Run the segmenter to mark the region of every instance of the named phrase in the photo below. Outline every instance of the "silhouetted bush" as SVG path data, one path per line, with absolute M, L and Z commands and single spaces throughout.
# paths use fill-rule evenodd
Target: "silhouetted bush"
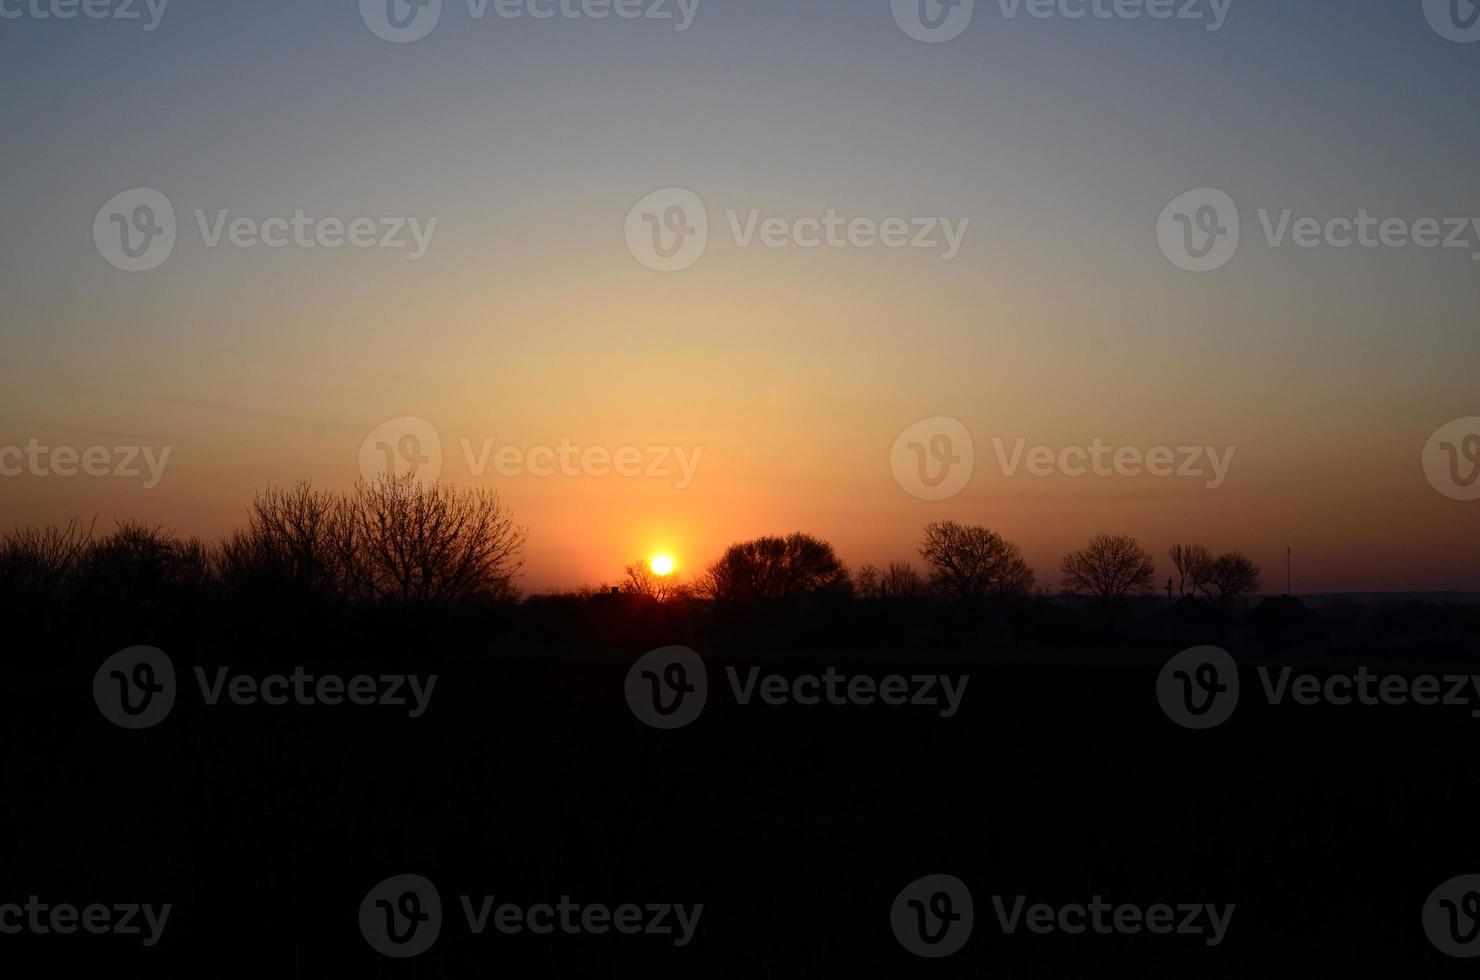
M 705 597 L 720 600 L 753 599 L 783 599 L 810 593 L 827 593 L 845 595 L 851 593 L 851 582 L 847 571 L 829 543 L 798 531 L 785 537 L 767 536 L 731 545 L 722 557 L 708 569 L 700 584 L 700 591 Z

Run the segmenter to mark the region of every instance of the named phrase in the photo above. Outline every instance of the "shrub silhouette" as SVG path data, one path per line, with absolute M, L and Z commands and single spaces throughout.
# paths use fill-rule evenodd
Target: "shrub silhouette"
M 1022 557 L 1020 549 L 997 533 L 984 527 L 961 525 L 953 521 L 938 521 L 926 525 L 920 555 L 931 568 L 931 585 L 934 590 L 951 598 L 968 599 L 1027 595 L 1032 589 L 1035 576 Z
M 731 545 L 720 559 L 708 568 L 700 583 L 701 592 L 705 597 L 720 600 L 747 599 L 781 599 L 808 593 L 847 594 L 851 592 L 850 576 L 829 543 L 798 531 L 785 537 L 767 536 Z

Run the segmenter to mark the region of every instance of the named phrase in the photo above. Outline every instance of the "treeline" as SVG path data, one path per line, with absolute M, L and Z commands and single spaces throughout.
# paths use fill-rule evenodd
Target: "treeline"
M 304 483 L 287 488 L 269 488 L 255 497 L 245 526 L 215 545 L 178 537 L 162 528 L 127 522 L 101 536 L 75 522 L 62 528 L 18 529 L 0 539 L 0 590 L 11 604 L 42 610 L 68 600 L 80 605 L 159 601 L 159 597 L 215 590 L 246 600 L 293 602 L 329 600 L 360 606 L 423 608 L 515 601 L 527 538 L 495 491 L 382 479 L 341 492 L 319 491 Z M 924 570 L 905 560 L 849 570 L 830 543 L 805 533 L 761 537 L 734 544 L 691 581 L 656 574 L 641 560 L 627 566 L 621 586 L 582 590 L 581 594 L 616 591 L 659 600 L 782 600 L 803 595 L 853 596 L 868 599 L 944 598 L 954 600 L 1011 599 L 1041 592 L 1019 546 L 986 527 L 941 520 L 927 525 L 917 551 Z M 1152 591 L 1156 560 L 1133 537 L 1103 534 L 1061 559 L 1061 591 L 1111 600 Z M 1182 594 L 1224 600 L 1258 590 L 1259 568 L 1239 552 L 1217 556 L 1201 545 L 1177 545 L 1170 552 Z
M 364 605 L 418 607 L 514 599 L 526 538 L 494 491 L 381 480 L 340 493 L 315 490 L 306 483 L 287 488 L 270 488 L 256 495 L 246 525 L 213 546 L 194 538 L 183 539 L 162 528 L 127 521 L 105 535 L 75 522 L 63 527 L 17 529 L 0 539 L 0 601 L 31 613 L 136 606 L 183 605 L 214 591 L 243 600 L 300 605 L 305 601 L 331 600 Z
M 620 591 L 664 601 L 687 598 L 717 600 L 785 599 L 804 594 L 850 595 L 870 599 L 907 599 L 933 596 L 956 600 L 1021 598 L 1035 593 L 1035 575 L 1022 556 L 1020 547 L 989 528 L 940 520 L 926 525 L 918 554 L 924 565 L 923 572 L 909 561 L 894 561 L 882 568 L 866 564 L 850 572 L 829 543 L 799 531 L 786 536 L 766 536 L 731 545 L 719 559 L 687 584 L 656 574 L 641 560 L 628 564 Z M 1152 592 L 1156 574 L 1155 557 L 1130 536 L 1100 534 L 1083 547 L 1064 556 L 1060 565 L 1062 592 L 1108 600 Z M 1181 594 L 1223 601 L 1258 591 L 1259 567 L 1238 551 L 1215 557 L 1202 545 L 1177 545 L 1168 553 L 1180 577 Z

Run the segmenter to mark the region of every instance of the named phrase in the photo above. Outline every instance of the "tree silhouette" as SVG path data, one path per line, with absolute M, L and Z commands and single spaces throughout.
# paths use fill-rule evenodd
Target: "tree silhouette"
M 995 532 L 981 526 L 963 526 L 951 520 L 928 523 L 919 553 L 931 569 L 931 587 L 942 594 L 959 599 L 1027 595 L 1033 587 L 1034 575 L 1023 559 L 1019 548 Z
M 372 600 L 408 605 L 509 599 L 515 597 L 514 579 L 522 565 L 527 534 L 515 524 L 496 492 L 441 484 L 414 483 L 383 476 L 371 483 L 358 482 L 344 504 L 347 526 L 339 538 L 349 550 L 346 565 L 351 593 Z
M 354 550 L 354 521 L 343 497 L 313 490 L 309 483 L 301 482 L 288 489 L 269 487 L 255 497 L 246 528 L 234 532 L 222 542 L 216 559 L 223 584 L 235 591 L 292 591 L 304 595 L 321 596 L 347 593 Z
M 1155 573 L 1154 557 L 1132 537 L 1124 535 L 1097 535 L 1085 549 L 1066 554 L 1061 562 L 1062 586 L 1067 593 L 1088 594 L 1107 600 L 1149 590 Z
M 690 587 L 679 580 L 676 574 L 661 576 L 654 572 L 648 563 L 639 559 L 628 564 L 624 570 L 623 592 L 648 597 L 660 602 L 665 602 L 688 598 L 691 593 Z
M 926 579 L 908 562 L 894 561 L 889 564 L 883 573 L 880 582 L 880 595 L 886 598 L 915 598 L 925 595 L 927 591 Z
M 798 531 L 785 537 L 767 536 L 731 545 L 720 559 L 707 570 L 701 582 L 701 591 L 709 597 L 720 600 L 753 598 L 778 599 L 813 592 L 847 593 L 851 591 L 850 576 L 829 543 Z
M 1179 575 L 1178 587 L 1180 596 L 1186 597 L 1190 593 L 1195 595 L 1208 580 L 1214 560 L 1210 550 L 1201 545 L 1173 545 L 1169 551 L 1169 555 Z
M 91 526 L 84 530 L 75 519 L 63 527 L 17 528 L 0 539 L 0 598 L 15 610 L 35 614 L 48 613 L 72 587 L 76 575 L 91 547 Z
M 1211 597 L 1216 589 L 1216 597 L 1221 601 L 1254 592 L 1258 589 L 1261 570 L 1254 562 L 1240 552 L 1228 552 L 1212 561 L 1203 588 Z
M 856 595 L 866 598 L 913 598 L 925 595 L 928 590 L 926 581 L 916 569 L 907 562 L 893 561 L 883 570 L 869 564 L 860 567 L 854 575 L 854 591 Z

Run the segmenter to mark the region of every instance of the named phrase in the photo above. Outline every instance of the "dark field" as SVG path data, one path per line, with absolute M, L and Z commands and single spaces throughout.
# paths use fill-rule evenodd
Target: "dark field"
M 297 626 L 202 605 L 118 635 L 81 616 L 12 649 L 14 708 L 5 714 L 5 901 L 173 903 L 155 946 L 136 936 L 7 935 L 8 976 L 99 965 L 123 976 L 187 970 L 198 976 L 779 976 L 854 975 L 1157 976 L 1462 975 L 1467 962 L 1442 955 L 1424 934 L 1423 905 L 1439 884 L 1480 867 L 1473 817 L 1480 795 L 1471 749 L 1480 726 L 1469 705 L 1269 705 L 1255 665 L 1294 663 L 1296 670 L 1460 674 L 1475 648 L 1473 609 L 1408 604 L 1365 614 L 1357 603 L 1320 618 L 1320 638 L 1295 645 L 1237 624 L 1187 638 L 1150 602 L 1106 620 L 1044 602 L 968 612 L 937 604 L 841 603 L 736 610 L 599 600 L 534 602 L 427 623 L 314 614 Z M 421 718 L 393 705 L 205 703 L 194 666 L 251 673 L 439 675 Z M 736 704 L 725 667 L 796 677 L 832 666 L 844 675 L 970 675 L 954 717 L 928 705 Z M 529 906 L 544 902 L 704 905 L 686 945 L 674 934 L 471 934 L 460 897 Z M 1234 904 L 1222 941 L 1201 935 L 1004 933 L 991 896 L 1011 907 L 1019 894 L 1033 903 Z M 1242 697 L 1228 722 L 1201 732 L 1174 725 L 1156 700 L 1157 673 L 1170 655 L 1204 640 L 1224 641 L 1240 662 Z M 93 672 L 112 652 L 139 642 L 167 651 L 179 681 L 174 711 L 155 727 L 131 732 L 109 723 L 92 699 Z M 677 642 L 703 654 L 710 688 L 702 715 L 682 729 L 659 731 L 637 719 L 623 692 L 629 667 L 645 652 Z M 949 959 L 917 959 L 891 930 L 890 905 L 908 883 L 929 874 L 953 874 L 971 889 L 975 918 L 969 942 Z M 398 874 L 425 875 L 442 896 L 441 936 L 417 958 L 389 959 L 372 950 L 358 924 L 359 903 L 376 883 Z M 1348 627 L 1368 643 L 1341 642 Z

